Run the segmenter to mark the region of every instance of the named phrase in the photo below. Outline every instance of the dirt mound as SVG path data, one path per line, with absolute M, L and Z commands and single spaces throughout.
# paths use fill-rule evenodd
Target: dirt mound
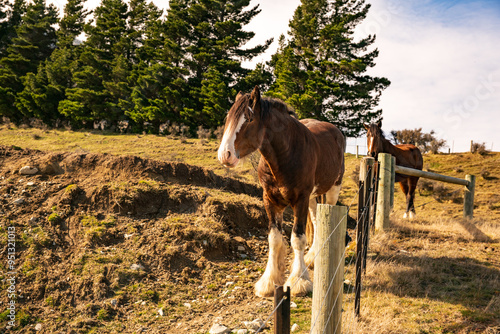
M 134 332 L 141 328 L 140 324 L 161 308 L 168 317 L 162 318 L 155 330 L 141 330 L 145 332 L 177 333 L 171 320 L 181 316 L 182 310 L 178 300 L 193 300 L 193 290 L 206 297 L 222 292 L 223 286 L 212 284 L 219 266 L 247 258 L 252 261 L 265 258 L 260 252 L 265 250 L 266 217 L 261 202 L 261 189 L 256 186 L 216 175 L 209 170 L 176 162 L 165 162 L 133 157 L 120 157 L 104 154 L 47 153 L 33 150 L 22 150 L 10 147 L 0 147 L 0 211 L 3 217 L 0 223 L 0 235 L 3 241 L 7 241 L 7 226 L 14 226 L 16 230 L 17 254 L 16 268 L 19 273 L 17 326 L 15 330 L 20 333 L 31 332 L 30 327 L 42 320 L 45 333 L 70 330 L 84 333 L 95 330 L 101 333 Z M 123 318 L 138 312 L 147 315 L 134 317 L 124 328 L 116 329 Z M 234 303 L 252 293 L 252 288 L 238 290 Z M 26 165 L 39 172 L 32 175 L 21 174 L 20 169 Z M 172 292 L 179 283 L 184 291 L 175 297 Z M 0 320 L 7 326 L 7 313 L 0 313 Z M 199 317 L 200 323 L 191 328 L 204 329 L 203 317 Z M 0 299 L 4 303 L 8 302 L 5 293 Z M 8 243 L 2 242 L 4 254 Z
M 142 158 L 133 156 L 115 156 L 107 154 L 77 153 L 45 153 L 40 151 L 26 149 L 22 150 L 10 147 L 0 146 L 0 156 L 3 171 L 8 170 L 13 174 L 17 173 L 23 166 L 29 165 L 37 168 L 42 175 L 56 175 L 66 173 L 73 175 L 79 175 L 83 174 L 96 180 L 104 179 L 127 180 L 131 178 L 147 178 L 163 182 L 170 182 L 180 184 L 196 185 L 224 190 L 239 194 L 245 194 L 258 197 L 262 197 L 262 189 L 257 186 L 226 177 L 219 176 L 208 169 L 179 162 L 168 162 Z

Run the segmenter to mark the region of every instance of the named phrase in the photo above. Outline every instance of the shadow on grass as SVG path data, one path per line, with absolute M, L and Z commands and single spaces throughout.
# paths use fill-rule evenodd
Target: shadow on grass
M 489 263 L 466 257 L 460 257 L 454 258 L 444 257 L 413 256 L 409 254 L 377 255 L 372 261 L 389 264 L 393 270 L 385 273 L 386 280 L 377 280 L 365 285 L 366 289 L 382 290 L 393 294 L 399 297 L 426 298 L 462 306 L 466 308 L 461 314 L 470 321 L 485 324 L 500 323 L 500 304 L 492 307 L 491 302 L 496 299 L 500 288 L 500 271 Z
M 457 221 L 474 239 L 474 241 L 491 243 L 495 241 L 494 240 L 480 230 L 472 221 L 465 219 L 461 219 Z

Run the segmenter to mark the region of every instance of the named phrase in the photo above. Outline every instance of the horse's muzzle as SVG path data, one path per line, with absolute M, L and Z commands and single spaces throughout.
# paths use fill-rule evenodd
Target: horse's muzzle
M 237 155 L 230 153 L 232 152 L 228 150 L 226 151 L 220 153 L 222 154 L 219 154 L 219 161 L 225 166 L 230 168 L 234 167 L 238 164 L 239 160 L 239 158 Z

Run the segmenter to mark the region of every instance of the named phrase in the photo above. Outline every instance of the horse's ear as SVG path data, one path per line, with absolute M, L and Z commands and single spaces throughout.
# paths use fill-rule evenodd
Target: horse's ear
M 252 110 L 256 115 L 261 115 L 262 117 L 261 110 L 261 98 L 260 91 L 258 86 L 254 86 L 256 87 L 252 90 L 250 97 L 250 103 Z
M 252 104 L 255 106 L 259 101 L 260 103 L 260 98 L 261 98 L 260 94 L 260 90 L 258 86 L 255 86 L 255 87 L 251 93 L 251 98 Z
M 369 129 L 369 125 L 365 123 L 363 123 L 364 128 L 368 131 Z
M 378 127 L 381 128 L 382 128 L 382 120 L 380 120 L 377 124 Z
M 239 91 L 235 99 L 235 102 L 239 100 L 243 95 L 244 94 L 240 91 Z

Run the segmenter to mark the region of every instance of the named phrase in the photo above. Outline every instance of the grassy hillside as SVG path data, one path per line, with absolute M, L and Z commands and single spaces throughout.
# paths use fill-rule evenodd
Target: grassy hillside
M 18 278 L 18 303 L 15 333 L 31 333 L 35 325 L 40 324 L 42 333 L 74 332 L 79 333 L 206 333 L 215 321 L 233 329 L 244 328 L 242 322 L 268 318 L 273 301 L 254 297 L 253 285 L 264 269 L 267 253 L 266 222 L 251 157 L 234 171 L 222 168 L 216 160 L 218 142 L 145 135 L 118 135 L 109 133 L 10 128 L 4 125 L 0 130 L 0 236 L 3 241 L 3 255 L 7 253 L 7 226 L 15 226 Z M 422 181 L 416 197 L 417 220 L 402 220 L 404 198 L 397 189 L 391 231 L 372 236 L 362 302 L 362 318 L 355 322 L 352 316 L 352 286 L 346 282 L 343 329 L 363 333 L 497 333 L 500 328 L 500 153 L 492 153 L 484 156 L 468 154 L 424 156 L 424 169 L 461 178 L 466 174 L 477 175 L 475 218 L 471 221 L 462 220 L 462 187 Z M 356 172 L 360 160 L 346 154 L 346 174 L 340 199 L 343 204 L 352 206 L 351 216 L 355 216 Z M 311 296 L 293 299 L 292 322 L 299 325 L 298 333 L 309 333 Z M 24 165 L 36 165 L 42 172 L 33 176 L 22 176 L 17 171 Z M 352 263 L 347 261 L 346 279 L 354 283 Z M 5 262 L 1 267 L 3 292 L 7 290 Z M 7 326 L 7 312 L 0 312 L 0 326 Z M 0 296 L 1 305 L 8 305 L 8 298 L 6 292 Z M 352 259 L 355 244 L 347 249 L 347 260 Z M 291 225 L 288 213 L 285 230 L 289 237 Z M 14 204 L 21 197 L 24 203 Z

